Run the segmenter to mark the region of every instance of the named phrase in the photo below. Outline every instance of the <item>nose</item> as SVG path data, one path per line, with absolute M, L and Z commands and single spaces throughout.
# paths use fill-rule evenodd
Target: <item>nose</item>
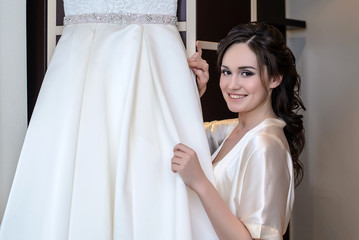
M 228 85 L 229 88 L 232 89 L 240 89 L 241 87 L 240 79 L 238 75 L 234 74 L 233 74 L 229 80 Z

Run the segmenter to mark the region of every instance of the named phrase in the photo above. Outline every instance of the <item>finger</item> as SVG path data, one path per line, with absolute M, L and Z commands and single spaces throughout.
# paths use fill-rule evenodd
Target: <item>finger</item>
M 198 59 L 196 55 L 197 55 L 197 52 L 195 56 L 195 54 L 193 55 L 191 55 L 193 56 L 187 59 L 188 63 L 195 63 L 200 61 L 202 59 L 200 58 Z
M 202 60 L 204 59 L 200 59 L 198 60 L 188 60 L 188 63 L 191 68 L 195 68 L 200 69 L 203 71 L 208 71 L 209 66 L 207 62 L 208 61 Z
M 183 144 L 181 143 L 179 143 L 175 145 L 173 149 L 174 153 L 176 151 L 181 151 L 182 147 Z
M 181 143 L 175 146 L 174 155 L 182 160 L 182 163 L 185 164 L 190 160 L 190 158 L 197 154 L 195 152 L 195 151 L 189 147 Z
M 196 68 L 198 68 L 199 65 L 197 61 L 194 61 L 188 60 L 188 64 L 191 69 Z
M 183 168 L 182 159 L 175 157 L 174 156 L 171 160 L 171 169 L 173 172 L 177 172 L 182 170 Z
M 174 153 L 173 157 L 175 157 L 177 161 L 182 161 L 186 159 L 186 157 L 187 153 L 180 150 L 175 150 Z
M 189 66 L 199 68 L 203 65 L 203 63 L 197 59 L 188 59 L 188 62 Z
M 197 52 L 195 52 L 192 56 L 187 59 L 190 60 L 195 60 L 199 58 L 200 58 L 199 53 Z
M 184 144 L 180 143 L 176 145 L 175 144 L 174 151 L 178 151 L 183 152 L 185 153 L 190 151 L 192 149 L 190 148 Z
M 171 170 L 175 173 L 177 173 L 180 169 L 180 165 L 176 164 L 177 163 L 172 163 L 171 166 Z
M 183 161 L 182 159 L 176 156 L 174 156 L 171 160 L 171 162 L 172 164 L 181 165 Z

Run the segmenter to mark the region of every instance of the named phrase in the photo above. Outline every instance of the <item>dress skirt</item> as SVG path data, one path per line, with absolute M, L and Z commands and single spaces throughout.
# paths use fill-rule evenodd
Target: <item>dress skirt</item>
M 184 47 L 176 26 L 156 24 L 133 24 L 127 25 L 103 23 L 67 24 L 57 46 L 47 72 L 30 122 L 7 207 L 2 223 L 0 233 L 0 240 L 63 240 L 152 239 L 157 240 L 216 239 L 214 232 L 197 196 L 185 186 L 179 175 L 171 172 L 171 160 L 174 145 L 181 142 L 196 150 L 205 173 L 212 182 L 213 178 L 210 154 L 204 130 L 198 93 L 194 76 L 187 64 Z

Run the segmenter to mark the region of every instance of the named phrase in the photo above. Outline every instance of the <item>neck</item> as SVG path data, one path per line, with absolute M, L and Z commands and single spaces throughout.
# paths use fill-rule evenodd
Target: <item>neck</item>
M 256 126 L 262 122 L 266 119 L 271 118 L 277 118 L 270 104 L 270 102 L 268 102 L 268 103 L 260 107 L 260 109 L 256 109 L 255 111 L 245 112 L 238 113 L 238 127 L 244 129 L 249 130 Z

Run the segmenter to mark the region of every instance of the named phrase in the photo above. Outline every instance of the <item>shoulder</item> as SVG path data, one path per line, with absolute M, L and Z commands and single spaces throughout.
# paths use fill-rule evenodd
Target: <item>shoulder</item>
M 277 171 L 287 171 L 291 172 L 292 168 L 292 162 L 289 147 L 282 128 L 275 125 L 270 125 L 270 124 L 263 127 L 252 133 L 247 140 L 243 150 L 244 155 L 246 160 L 246 164 L 249 169 L 256 168 L 256 170 L 258 166 L 268 166 L 262 170 L 265 171 L 271 169 L 277 169 Z
M 224 120 L 218 120 L 204 123 L 204 127 L 206 132 L 206 134 L 210 148 L 211 154 L 212 154 L 217 150 L 224 140 L 231 132 L 236 126 L 238 123 L 238 119 L 226 119 Z
M 213 133 L 218 132 L 228 133 L 227 135 L 235 128 L 238 123 L 238 119 L 234 118 L 235 119 L 214 120 L 216 121 L 206 122 L 204 123 L 205 129 Z
M 269 150 L 278 151 L 289 152 L 289 147 L 283 129 L 285 125 L 285 122 L 279 119 L 267 119 L 256 127 L 251 133 L 250 131 L 247 141 L 247 148 L 256 151 L 260 151 Z

